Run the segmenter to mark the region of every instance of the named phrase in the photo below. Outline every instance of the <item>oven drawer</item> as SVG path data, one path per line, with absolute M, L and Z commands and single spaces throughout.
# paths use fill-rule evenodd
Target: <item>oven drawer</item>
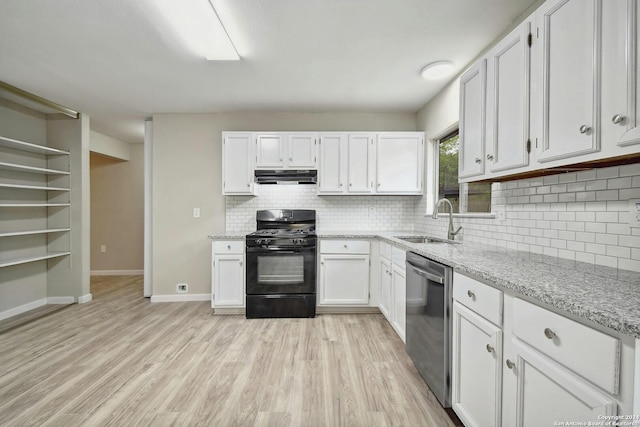
M 347 254 L 370 254 L 370 242 L 366 240 L 320 240 L 320 253 Z
M 454 273 L 453 288 L 453 299 L 459 302 L 498 326 L 502 326 L 503 304 L 503 292 L 497 289 L 473 279 L 458 273 Z
M 607 391 L 614 394 L 618 394 L 618 385 L 620 362 L 620 340 L 604 333 L 533 304 L 516 298 L 513 302 L 513 334 L 542 353 L 555 360 Z
M 228 241 L 214 241 L 214 253 L 219 254 L 240 254 L 244 253 L 245 245 L 245 240 L 230 240 Z

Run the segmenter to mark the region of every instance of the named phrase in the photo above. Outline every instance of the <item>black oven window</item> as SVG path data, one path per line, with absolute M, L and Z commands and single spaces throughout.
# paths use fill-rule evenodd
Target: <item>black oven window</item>
M 304 255 L 279 255 L 277 256 L 258 256 L 257 263 L 257 270 L 258 274 L 257 281 L 262 284 L 279 284 L 304 283 Z

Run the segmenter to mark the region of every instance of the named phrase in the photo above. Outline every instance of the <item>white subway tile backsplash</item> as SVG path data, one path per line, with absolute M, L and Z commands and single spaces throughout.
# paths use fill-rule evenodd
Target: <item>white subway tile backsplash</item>
M 596 169 L 596 173 L 597 179 L 616 178 L 619 176 L 619 167 L 612 167 L 608 168 Z
M 600 265 L 615 268 L 619 267 L 618 266 L 618 258 L 613 257 L 609 256 L 601 255 L 596 254 L 595 261 L 596 265 Z

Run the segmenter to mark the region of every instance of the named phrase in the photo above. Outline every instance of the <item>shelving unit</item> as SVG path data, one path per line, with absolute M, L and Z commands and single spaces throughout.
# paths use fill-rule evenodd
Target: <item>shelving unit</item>
M 23 264 L 39 262 L 71 255 L 70 244 L 66 245 L 68 250 L 61 250 L 59 243 L 55 245 L 55 250 L 50 248 L 51 239 L 59 239 L 61 235 L 71 232 L 70 212 L 61 213 L 61 209 L 70 210 L 70 152 L 11 138 L 0 136 L 0 151 L 6 161 L 0 162 L 0 187 L 4 190 L 0 199 L 1 218 L 0 225 L 0 238 L 3 244 L 0 250 L 0 269 Z M 28 214 L 21 211 L 12 211 L 12 208 L 28 209 Z M 60 157 L 67 158 L 60 161 Z

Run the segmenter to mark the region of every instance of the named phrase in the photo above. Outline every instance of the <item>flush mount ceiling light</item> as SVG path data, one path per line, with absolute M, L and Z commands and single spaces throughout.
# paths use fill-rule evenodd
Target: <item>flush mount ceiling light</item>
M 424 79 L 431 80 L 440 79 L 449 76 L 453 71 L 453 63 L 450 61 L 439 61 L 426 65 L 421 71 L 421 75 Z
M 153 2 L 195 54 L 202 56 L 209 60 L 240 60 L 239 55 L 210 0 L 193 0 L 187 1 L 165 0 L 157 0 Z

